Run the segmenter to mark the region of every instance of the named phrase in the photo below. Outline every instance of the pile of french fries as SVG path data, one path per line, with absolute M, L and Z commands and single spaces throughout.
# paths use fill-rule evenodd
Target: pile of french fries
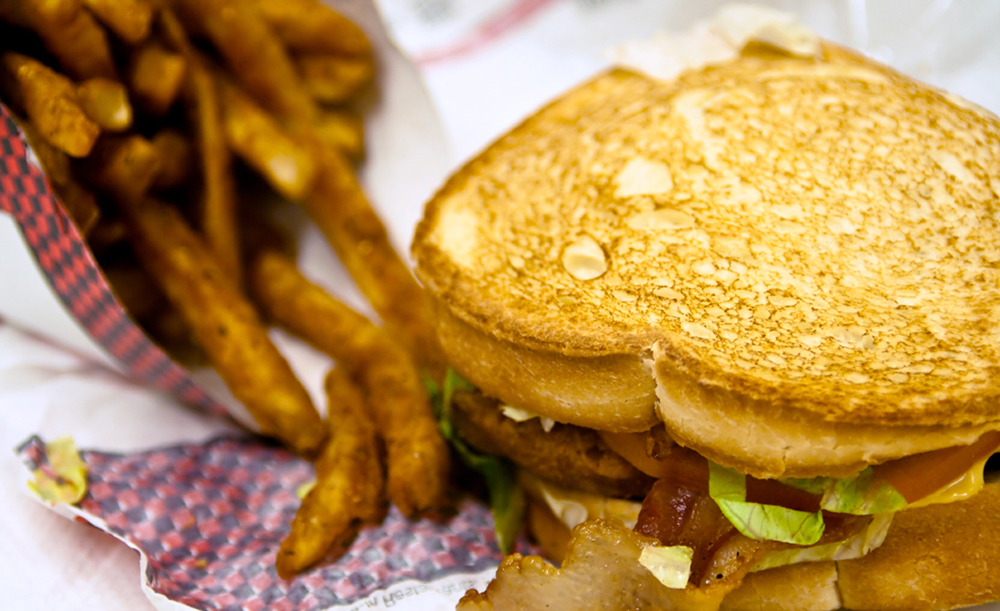
M 277 557 L 278 573 L 288 577 L 322 560 L 362 523 L 380 520 L 388 500 L 409 516 L 441 503 L 448 476 L 448 450 L 438 433 L 419 372 L 440 376 L 444 362 L 428 322 L 426 300 L 358 184 L 352 164 L 364 153 L 360 117 L 350 104 L 373 79 L 374 64 L 368 39 L 354 23 L 315 0 L 0 0 L 0 98 L 18 119 L 54 190 L 90 245 L 124 305 L 158 337 L 191 339 L 256 419 L 261 431 L 316 462 L 317 482 L 305 498 Z M 319 227 L 385 324 L 377 326 L 304 277 L 298 270 L 284 240 L 260 212 L 260 184 L 284 200 L 300 206 Z M 328 418 L 325 422 L 288 364 L 269 339 L 267 323 L 280 324 L 334 358 L 338 364 L 326 380 Z

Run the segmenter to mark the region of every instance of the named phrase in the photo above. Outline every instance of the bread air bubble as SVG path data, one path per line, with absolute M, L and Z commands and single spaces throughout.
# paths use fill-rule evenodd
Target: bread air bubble
M 608 267 L 606 256 L 602 248 L 592 237 L 586 235 L 579 238 L 568 246 L 563 253 L 562 260 L 563 265 L 567 272 L 577 279 L 586 281 L 598 278 L 606 272 Z

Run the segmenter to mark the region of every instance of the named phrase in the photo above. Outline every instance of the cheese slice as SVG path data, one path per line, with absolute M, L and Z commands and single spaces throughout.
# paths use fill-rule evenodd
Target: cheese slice
M 915 502 L 908 504 L 908 508 L 922 507 L 928 505 L 949 503 L 968 499 L 982 490 L 985 483 L 984 470 L 988 457 L 974 464 L 967 472 L 943 488 Z

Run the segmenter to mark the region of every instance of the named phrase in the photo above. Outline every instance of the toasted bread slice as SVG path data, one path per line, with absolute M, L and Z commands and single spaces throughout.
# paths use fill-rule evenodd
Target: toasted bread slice
M 823 57 L 809 60 L 754 53 L 665 82 L 615 69 L 567 93 L 493 144 L 450 179 L 428 205 L 413 245 L 419 277 L 437 302 L 439 330 L 452 365 L 489 394 L 556 420 L 606 430 L 642 430 L 661 417 L 674 438 L 719 462 L 762 477 L 837 475 L 900 456 L 967 442 L 1000 425 L 1000 122 L 985 111 L 832 45 L 824 45 Z

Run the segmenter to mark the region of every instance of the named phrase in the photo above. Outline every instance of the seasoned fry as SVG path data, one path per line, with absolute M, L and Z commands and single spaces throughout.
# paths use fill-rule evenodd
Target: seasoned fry
M 281 119 L 292 123 L 309 124 L 318 112 L 314 101 L 305 90 L 291 60 L 282 44 L 269 29 L 253 6 L 239 0 L 175 0 L 174 4 L 181 20 L 206 35 L 217 49 L 236 78 L 261 105 Z
M 39 135 L 55 147 L 74 157 L 83 157 L 90 152 L 100 132 L 100 127 L 86 115 L 79 103 L 75 85 L 67 78 L 53 71 L 36 60 L 13 52 L 0 56 L 0 85 L 8 99 L 21 106 L 27 116 L 37 128 Z
M 221 266 L 236 285 L 240 285 L 242 276 L 241 255 L 237 228 L 235 187 L 231 171 L 231 158 L 222 125 L 221 107 L 215 80 L 209 68 L 200 61 L 192 61 L 189 67 L 193 104 L 194 119 L 202 165 L 203 190 L 201 214 L 201 228 L 206 240 Z
M 367 55 L 371 53 L 370 43 L 362 30 L 351 21 L 317 0 L 283 0 L 279 2 L 267 0 L 252 0 L 262 17 L 286 46 L 297 51 L 315 53 L 327 53 L 343 55 Z
M 90 157 L 85 160 L 82 165 L 86 179 L 98 187 L 112 193 L 120 201 L 137 201 L 145 194 L 159 171 L 159 160 L 156 149 L 151 142 L 136 134 L 125 136 L 106 136 L 101 139 Z
M 148 272 L 136 262 L 131 252 L 124 253 L 120 251 L 115 256 L 107 257 L 100 261 L 102 270 L 111 287 L 131 318 L 140 324 L 143 328 L 159 345 L 170 353 L 172 358 L 188 364 L 195 363 L 206 366 L 204 355 L 192 342 L 190 330 L 180 314 L 169 302 L 163 292 Z
M 151 186 L 158 189 L 165 189 L 175 187 L 186 181 L 193 174 L 193 146 L 186 136 L 174 129 L 169 129 L 160 130 L 152 139 L 151 143 L 156 150 L 159 161 L 159 168 Z
M 121 218 L 101 215 L 86 234 L 88 246 L 95 255 L 99 257 L 103 254 L 116 248 L 125 243 L 127 239 L 127 231 L 124 222 Z
M 313 128 L 313 133 L 317 139 L 327 146 L 332 148 L 352 159 L 357 159 L 361 157 L 364 151 L 364 144 L 363 125 L 360 115 L 350 110 L 324 110 Z
M 82 9 L 81 0 L 48 0 L 43 2 L 28 0 L 0 0 L 0 18 L 25 28 L 31 28 L 33 23 L 42 22 L 52 24 L 70 23 Z
M 87 8 L 101 21 L 120 38 L 130 44 L 137 44 L 143 40 L 149 35 L 153 13 L 153 6 L 142 0 L 82 0 Z
M 88 116 L 104 130 L 114 132 L 126 131 L 132 125 L 133 113 L 126 88 L 119 82 L 103 78 L 95 78 L 85 81 L 77 87 L 77 95 L 80 106 Z
M 409 356 L 390 335 L 304 277 L 287 257 L 272 251 L 264 251 L 257 256 L 251 270 L 250 288 L 257 302 L 268 316 L 302 337 L 351 370 L 354 378 L 362 384 L 379 430 L 385 441 L 388 458 L 388 492 L 390 500 L 404 513 L 409 515 L 437 504 L 444 493 L 448 471 L 448 451 L 436 428 L 429 401 L 417 371 Z
M 316 171 L 316 164 L 306 148 L 287 134 L 267 112 L 262 109 L 236 85 L 227 79 L 220 78 L 220 91 L 225 132 L 228 143 L 232 150 L 264 177 L 275 190 L 290 200 L 302 199 L 312 182 Z
M 324 150 L 319 153 L 321 168 L 311 193 L 300 203 L 325 235 L 365 296 L 386 325 L 398 333 L 401 340 L 420 366 L 436 373 L 443 371 L 444 358 L 430 323 L 429 307 L 426 296 L 417 284 L 406 264 L 393 248 L 384 226 L 370 205 L 345 160 L 333 150 Z
M 186 58 L 190 58 L 194 53 L 194 49 L 191 44 L 187 33 L 178 15 L 165 4 L 159 8 L 159 20 L 163 38 L 173 51 L 181 54 Z M 168 2 L 172 2 L 172 0 L 163 0 L 164 3 Z
M 59 62 L 62 68 L 72 77 L 79 80 L 98 77 L 115 78 L 116 72 L 107 35 L 90 13 L 82 9 L 80 0 L 0 0 L 0 18 L 19 26 L 36 32 L 44 45 Z
M 374 423 L 370 419 L 359 390 L 345 373 L 338 367 L 328 374 L 325 385 L 328 402 L 330 436 L 316 464 L 316 483 L 303 500 L 292 523 L 290 533 L 282 543 L 276 559 L 277 575 L 287 579 L 323 559 L 335 545 L 349 538 L 358 522 L 371 522 L 379 520 L 383 514 L 382 491 L 384 481 Z
M 236 213 L 236 192 L 231 171 L 231 155 L 225 139 L 218 85 L 208 61 L 193 48 L 178 17 L 171 10 L 163 9 L 160 15 L 166 40 L 184 57 L 187 66 L 186 95 L 190 114 L 194 123 L 201 163 L 203 186 L 201 213 L 201 229 L 218 262 L 238 287 L 242 283 L 241 254 Z
M 25 123 L 20 126 L 46 174 L 52 188 L 69 214 L 84 236 L 88 235 L 100 218 L 100 212 L 94 194 L 79 184 L 72 174 L 69 157 L 62 151 L 57 149 L 40 137 L 33 125 Z
M 124 201 L 122 206 L 133 246 L 150 275 L 157 280 L 170 302 L 182 315 L 196 339 L 236 397 L 247 407 L 264 433 L 277 437 L 301 454 L 309 455 L 316 451 L 326 436 L 326 431 L 305 389 L 295 376 L 287 362 L 272 344 L 257 314 L 216 262 L 210 250 L 185 223 L 176 210 L 156 200 L 148 198 L 141 201 Z
M 185 78 L 187 63 L 182 55 L 168 50 L 158 43 L 150 41 L 141 46 L 132 56 L 129 71 L 129 80 L 131 91 L 140 105 L 154 115 L 161 116 L 172 106 L 180 91 Z
M 147 319 L 163 306 L 165 296 L 147 272 L 133 261 L 125 261 L 119 260 L 111 262 L 102 261 L 102 270 L 105 276 L 119 300 L 125 307 L 130 316 L 137 320 Z
M 310 94 L 319 101 L 336 103 L 345 101 L 366 85 L 371 82 L 374 76 L 374 66 L 371 56 L 360 56 L 356 57 L 322 54 L 305 54 L 297 56 L 295 60 L 305 85 Z
M 81 10 L 72 22 L 57 28 L 47 24 L 35 28 L 46 47 L 56 58 L 69 75 L 79 80 L 101 77 L 112 79 L 117 78 L 117 72 L 113 62 L 108 36 L 88 11 Z

